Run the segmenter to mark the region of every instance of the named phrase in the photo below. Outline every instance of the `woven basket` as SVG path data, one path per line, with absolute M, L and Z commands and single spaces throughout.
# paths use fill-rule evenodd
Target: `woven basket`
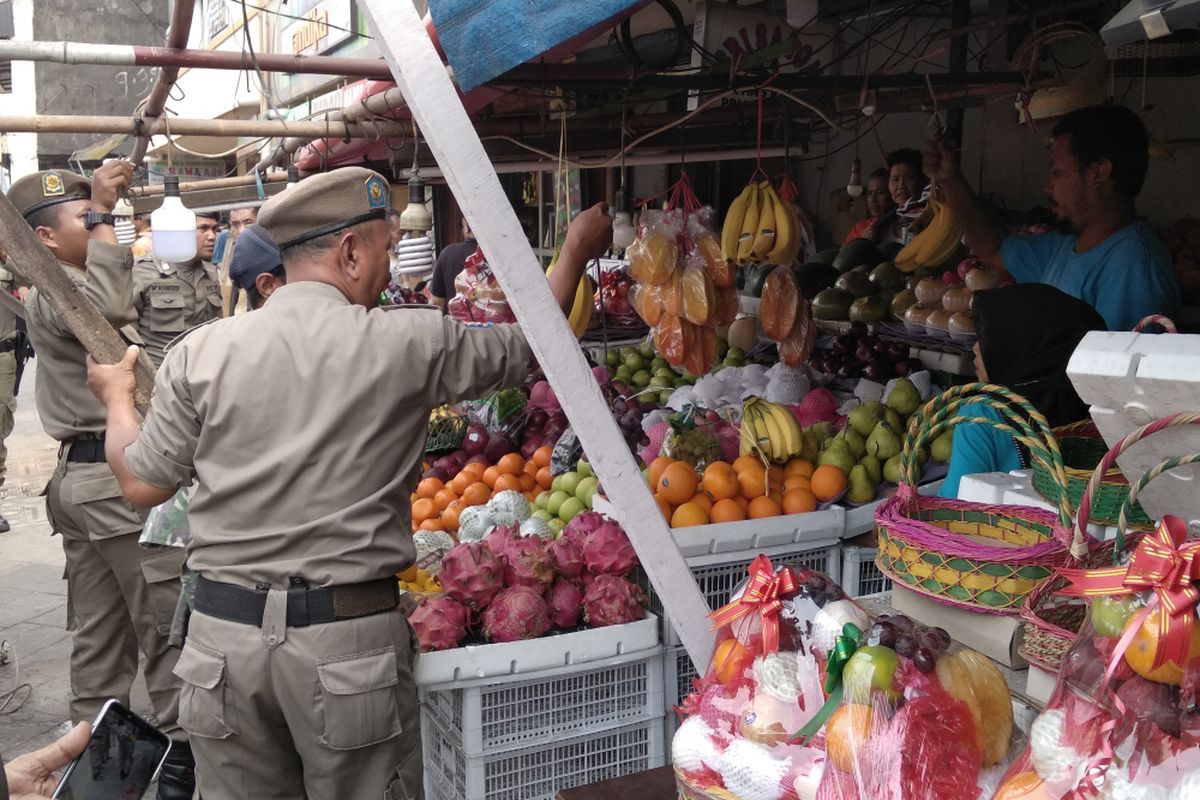
M 469 425 L 468 419 L 456 413 L 439 417 L 431 416 L 429 420 L 425 452 L 430 453 L 455 450 L 461 446 Z M 439 411 L 435 409 L 434 414 Z
M 1073 513 L 1078 509 L 1079 502 L 1095 468 L 1107 451 L 1107 446 L 1093 422 L 1087 420 L 1055 429 L 1054 433 L 1062 455 L 1067 483 L 1066 489 Z M 1091 522 L 1104 525 L 1115 525 L 1119 511 L 1129 493 L 1128 481 L 1118 466 L 1114 465 L 1105 475 L 1092 497 Z M 1049 469 L 1043 462 L 1035 460 L 1033 466 L 1033 487 L 1043 497 L 1053 502 L 1058 489 Z M 1133 505 L 1130 516 L 1130 525 L 1136 529 L 1149 529 L 1153 524 L 1140 505 Z
M 984 424 L 1009 434 L 1027 447 L 1035 460 L 1044 460 L 1065 485 L 1061 456 L 1046 420 L 1027 400 L 997 385 L 971 384 L 952 388 L 928 403 L 911 419 L 902 454 L 901 485 L 897 495 L 882 504 L 875 515 L 879 541 L 876 561 L 881 571 L 895 582 L 940 602 L 978 612 L 1007 615 L 1017 615 L 1027 595 L 1069 559 L 1070 515 L 1064 490 L 1059 493 L 1057 514 L 1025 506 L 992 505 L 919 495 L 915 488 L 919 472 L 918 451 L 941 434 L 960 424 Z M 1002 422 L 984 417 L 959 415 L 963 406 L 982 403 L 1001 413 Z
M 1042 584 L 1029 596 L 1021 611 L 1025 630 L 1024 642 L 1019 649 L 1022 656 L 1048 672 L 1057 673 L 1063 658 L 1075 640 L 1086 615 L 1086 603 L 1082 598 L 1063 596 L 1054 594 L 1066 585 L 1065 579 L 1056 576 Z M 1125 500 L 1116 516 L 1117 535 L 1115 540 L 1093 545 L 1083 565 L 1090 568 L 1114 563 L 1122 553 L 1141 538 L 1141 534 L 1126 536 L 1138 495 L 1149 482 L 1164 472 L 1183 465 L 1200 462 L 1200 454 L 1192 454 L 1161 462 L 1130 487 Z M 1119 442 L 1102 457 L 1085 489 L 1076 520 L 1075 535 L 1079 538 L 1091 521 L 1091 498 L 1121 454 L 1136 442 L 1164 428 L 1200 422 L 1200 415 L 1182 414 L 1152 422 L 1132 432 Z
M 740 800 L 737 796 L 721 787 L 712 787 L 708 789 L 701 789 L 690 784 L 679 769 L 675 769 L 676 785 L 679 800 Z

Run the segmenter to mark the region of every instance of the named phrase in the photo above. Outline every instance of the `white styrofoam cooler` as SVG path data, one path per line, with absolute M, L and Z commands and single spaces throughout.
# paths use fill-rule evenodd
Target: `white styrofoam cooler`
M 1200 335 L 1091 332 L 1080 342 L 1066 369 L 1081 398 L 1091 406 L 1091 415 L 1109 447 L 1137 428 L 1160 417 L 1187 412 L 1200 412 Z M 1189 465 L 1172 471 L 1154 480 L 1138 498 L 1152 520 L 1171 513 L 1195 524 L 1200 518 L 1200 492 L 1196 491 L 1197 465 Z M 1155 465 L 1168 458 L 1200 452 L 1200 426 L 1185 426 L 1158 433 L 1132 446 L 1117 462 L 1132 483 Z

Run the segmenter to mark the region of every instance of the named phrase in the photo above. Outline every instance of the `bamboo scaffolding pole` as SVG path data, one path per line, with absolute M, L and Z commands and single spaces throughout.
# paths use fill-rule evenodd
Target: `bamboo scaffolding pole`
M 179 67 L 164 67 L 158 74 L 155 83 L 146 99 L 135 111 L 135 115 L 157 120 L 163 115 L 166 101 L 179 73 Z M 167 47 L 172 48 L 183 48 L 187 46 L 195 4 L 194 0 L 176 0 L 173 6 L 170 26 L 167 35 Z M 136 137 L 131 159 L 135 166 L 140 165 L 148 148 L 150 135 L 135 130 Z
M 411 135 L 411 129 L 400 123 L 372 119 L 351 123 L 340 121 L 233 120 L 213 120 L 170 117 L 147 119 L 107 116 L 36 115 L 30 116 L 2 115 L 0 119 L 0 130 L 7 132 L 125 134 L 136 136 L 175 135 L 222 137 L 264 137 L 302 135 L 311 139 L 330 138 L 362 138 L 373 139 Z

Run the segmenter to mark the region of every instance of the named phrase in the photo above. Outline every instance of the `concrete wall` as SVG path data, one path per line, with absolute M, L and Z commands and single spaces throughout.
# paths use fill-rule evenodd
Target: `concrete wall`
M 0 94 L 0 114 L 6 114 L 30 116 L 36 113 L 36 88 L 34 63 L 25 61 L 12 62 L 12 93 Z M 38 170 L 37 149 L 37 135 L 32 133 L 7 133 L 3 135 L 5 152 L 9 154 L 9 173 L 6 177 L 10 183 L 1 187 L 5 192 L 12 181 Z M 33 35 L 33 10 L 34 0 L 13 0 L 14 29 L 15 39 L 31 39 Z

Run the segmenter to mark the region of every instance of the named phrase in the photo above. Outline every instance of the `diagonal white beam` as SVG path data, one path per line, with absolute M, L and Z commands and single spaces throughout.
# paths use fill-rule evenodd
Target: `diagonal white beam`
M 548 379 L 554 389 L 648 575 L 693 661 L 703 670 L 711 658 L 714 640 L 707 617 L 707 606 L 615 422 L 574 337 L 551 292 L 539 264 L 478 137 L 413 5 L 407 0 L 360 0 L 361 7 L 398 85 L 447 182 L 476 235 Z

